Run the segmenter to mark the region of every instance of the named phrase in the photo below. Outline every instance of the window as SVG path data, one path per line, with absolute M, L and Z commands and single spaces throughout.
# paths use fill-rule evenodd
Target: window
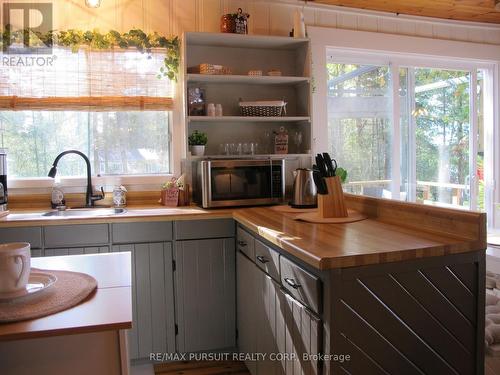
M 491 114 L 486 111 L 485 101 L 491 101 L 491 86 L 492 69 L 475 68 L 472 64 L 468 68 L 446 67 L 446 61 L 417 65 L 410 59 L 352 52 L 326 48 L 326 69 L 325 82 L 327 125 L 326 133 L 327 141 L 326 148 L 336 157 L 339 164 L 349 171 L 349 180 L 343 187 L 347 192 L 455 208 L 461 208 L 487 211 L 492 205 L 492 199 L 488 192 L 485 163 L 493 158 L 493 148 L 486 137 L 487 129 L 493 128 Z
M 497 149 L 500 139 L 500 105 L 498 101 L 500 55 L 497 48 L 492 45 L 370 32 L 309 27 L 315 87 L 313 95 L 313 152 L 331 151 L 351 173 L 344 189 L 356 193 L 442 206 L 486 211 L 489 228 L 500 228 L 500 154 Z M 377 102 L 376 107 L 370 106 L 370 101 Z M 374 131 L 375 122 L 382 124 Z M 348 141 L 342 137 L 348 135 Z
M 337 157 L 339 164 L 349 171 L 349 181 L 344 188 L 350 192 L 378 197 L 390 198 L 396 195 L 403 200 L 443 206 L 484 209 L 484 183 L 481 170 L 484 151 L 479 137 L 483 124 L 482 106 L 474 103 L 482 103 L 482 72 L 462 70 L 418 67 L 414 66 L 391 69 L 392 63 L 385 65 L 336 62 L 343 55 L 332 52 L 327 57 L 327 74 L 328 148 Z M 395 103 L 393 91 L 398 93 L 400 138 L 397 143 L 393 142 L 393 121 Z M 400 165 L 396 166 L 391 160 L 398 143 Z M 393 168 L 398 168 L 399 184 L 394 180 L 392 173 Z M 398 75 L 397 86 L 391 76 L 395 71 Z M 472 122 L 475 115 L 475 134 L 473 138 Z M 471 93 L 478 97 L 473 102 Z M 472 112 L 477 106 L 477 113 Z
M 168 112 L 160 111 L 117 111 L 95 112 L 71 111 L 0 111 L 0 147 L 7 149 L 9 161 L 9 178 L 21 178 L 46 177 L 54 159 L 62 151 L 69 149 L 79 150 L 88 155 L 95 175 L 164 174 L 169 172 L 169 151 Z M 85 165 L 80 157 L 68 155 L 59 163 L 58 176 L 85 176 L 86 172 Z
M 18 64 L 0 67 L 0 147 L 7 150 L 10 178 L 46 177 L 54 158 L 61 152 L 68 149 L 77 149 L 88 155 L 91 160 L 93 175 L 124 175 L 165 174 L 171 172 L 170 143 L 170 111 L 172 103 L 173 88 L 169 81 L 155 77 L 163 62 L 164 55 L 162 51 L 143 54 L 134 50 L 94 52 L 84 50 L 74 53 L 66 49 L 54 49 L 53 63 L 42 66 L 29 66 Z M 58 176 L 85 176 L 85 165 L 80 158 L 69 155 L 60 162 Z

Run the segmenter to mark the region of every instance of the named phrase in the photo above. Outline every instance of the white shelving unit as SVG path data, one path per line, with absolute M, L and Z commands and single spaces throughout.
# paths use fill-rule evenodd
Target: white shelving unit
M 311 148 L 311 85 L 309 52 L 310 44 L 308 39 L 297 39 L 289 37 L 190 32 L 184 34 L 183 47 L 183 73 L 182 86 L 184 101 L 184 120 L 187 138 L 195 129 L 207 133 L 208 139 L 205 156 L 216 157 L 219 153 L 221 143 L 233 143 L 258 142 L 261 149 L 260 153 L 269 155 L 274 140 L 273 133 L 283 126 L 289 132 L 289 149 L 290 157 L 299 155 L 306 156 Z M 285 117 L 246 117 L 240 115 L 239 99 L 246 101 L 267 100 L 285 100 L 287 104 Z M 201 116 L 189 116 L 187 98 L 188 87 L 204 89 L 206 103 L 222 104 L 224 116 L 215 117 Z M 187 74 L 188 69 L 203 63 L 222 65 L 231 69 L 233 75 L 219 75 Z M 293 139 L 296 132 L 301 132 L 303 140 L 300 145 L 294 144 Z M 283 76 L 267 76 L 267 72 L 272 69 L 279 69 Z M 246 73 L 250 70 L 263 70 L 263 76 L 250 76 Z

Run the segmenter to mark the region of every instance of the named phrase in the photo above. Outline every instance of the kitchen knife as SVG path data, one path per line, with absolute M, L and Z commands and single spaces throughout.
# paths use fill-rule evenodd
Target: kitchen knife
M 328 191 L 326 183 L 319 172 L 315 170 L 313 170 L 313 178 L 316 185 L 318 194 L 324 195 L 328 193 Z
M 331 158 L 329 154 L 325 152 L 323 154 L 323 159 L 325 163 L 328 172 L 328 176 L 331 177 L 332 177 L 336 175 L 337 164 L 335 160 Z M 335 162 L 335 166 L 334 167 L 333 162 Z
M 321 177 L 328 177 L 328 173 L 325 164 L 325 162 L 321 154 L 317 154 L 315 160 L 316 160 L 316 164 L 319 170 Z

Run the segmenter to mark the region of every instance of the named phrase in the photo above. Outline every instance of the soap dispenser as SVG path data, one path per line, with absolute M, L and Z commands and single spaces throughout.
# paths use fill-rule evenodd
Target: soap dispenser
M 125 207 L 126 205 L 126 197 L 127 189 L 122 185 L 116 185 L 113 190 L 113 203 L 114 207 Z
M 51 198 L 51 206 L 54 210 L 55 209 L 59 207 L 65 206 L 65 201 L 64 194 L 59 184 L 57 182 L 52 189 Z

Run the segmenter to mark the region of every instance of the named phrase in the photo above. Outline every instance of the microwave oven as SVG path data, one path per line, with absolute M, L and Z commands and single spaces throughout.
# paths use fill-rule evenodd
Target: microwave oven
M 195 161 L 193 167 L 193 198 L 196 203 L 204 208 L 258 205 L 277 204 L 284 202 L 285 190 L 285 159 L 210 159 Z

